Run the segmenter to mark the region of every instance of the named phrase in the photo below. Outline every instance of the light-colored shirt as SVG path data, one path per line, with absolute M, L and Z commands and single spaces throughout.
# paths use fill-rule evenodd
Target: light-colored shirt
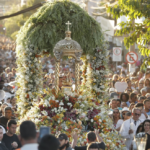
M 145 114 L 150 115 L 150 111 Z
M 0 125 L 1 129 L 2 127 L 3 133 L 4 135 L 6 132 L 5 128 L 4 127 Z
M 38 150 L 38 144 L 37 143 L 34 143 L 30 144 L 26 144 L 20 148 L 22 149 L 20 150 Z
M 128 100 L 126 103 L 128 107 L 130 106 L 130 102 Z M 138 103 L 136 100 L 135 104 Z
M 146 117 L 142 112 L 141 115 L 139 118 L 141 120 L 145 120 L 146 118 Z
M 123 120 L 121 119 L 119 119 L 116 125 L 115 129 L 119 129 L 117 128 L 121 127 L 122 123 L 123 125 Z
M 136 125 L 135 126 L 134 124 L 134 120 L 131 118 L 127 120 L 123 122 L 123 123 L 121 127 L 120 132 L 119 132 L 121 136 L 125 139 L 125 142 L 127 149 L 128 150 L 130 149 L 132 142 L 134 136 L 138 127 L 144 120 L 140 120 L 140 119 L 136 121 Z M 129 130 L 131 129 L 131 122 L 133 126 L 134 125 L 134 128 L 131 130 L 133 130 L 133 134 L 129 134 Z

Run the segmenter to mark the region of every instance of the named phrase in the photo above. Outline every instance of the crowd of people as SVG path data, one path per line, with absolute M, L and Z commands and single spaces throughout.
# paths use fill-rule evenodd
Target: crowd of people
M 51 135 L 44 136 L 39 142 L 38 138 L 38 134 L 36 130 L 33 122 L 27 121 L 23 123 L 20 127 L 20 135 L 19 137 L 15 134 L 17 125 L 16 118 L 17 105 L 16 100 L 15 93 L 17 89 L 15 80 L 17 76 L 16 69 L 17 69 L 16 60 L 16 54 L 9 45 L 10 41 L 11 40 L 3 38 L 3 40 L 0 40 L 0 142 L 0 149 L 7 150 L 12 150 L 17 148 L 21 148 L 21 150 L 33 149 L 38 150 L 53 150 L 57 149 L 64 150 L 69 150 L 73 149 L 78 150 L 96 150 L 105 149 L 105 145 L 102 139 L 99 135 L 97 130 L 88 132 L 87 137 L 88 146 L 77 146 L 77 141 L 78 137 L 75 132 L 72 137 L 73 139 L 72 143 L 70 146 L 68 137 L 64 133 L 60 134 L 57 138 Z M 110 95 L 110 99 L 108 101 L 109 111 L 109 115 L 113 122 L 114 127 L 118 133 L 123 139 L 126 145 L 127 150 L 136 149 L 136 145 L 134 139 L 134 137 L 140 133 L 145 133 L 147 136 L 146 150 L 150 147 L 150 81 L 150 70 L 140 71 L 139 65 L 136 67 L 136 71 L 133 73 L 128 72 L 127 64 L 123 64 L 115 68 L 111 68 L 112 73 L 107 76 L 109 83 L 108 94 Z M 42 58 L 43 74 L 44 81 L 43 82 L 43 89 L 54 88 L 54 81 L 55 77 L 54 73 L 55 67 L 55 59 L 51 56 L 47 56 L 49 57 Z M 62 61 L 60 68 L 60 80 L 62 76 L 68 77 L 74 85 L 75 78 L 74 73 L 75 64 L 73 59 L 66 59 Z M 121 92 L 117 92 L 116 85 L 117 82 L 125 83 L 127 86 L 125 90 Z M 59 86 L 61 89 L 61 84 Z M 82 62 L 79 64 L 82 65 Z
M 127 67 L 127 65 L 123 63 L 121 67 L 120 65 L 115 72 L 117 74 L 113 74 L 113 73 L 108 75 L 109 82 L 109 86 L 108 90 L 110 97 L 110 101 L 109 99 L 108 104 L 110 108 L 109 115 L 112 119 L 115 128 L 124 140 L 126 145 L 127 149 L 130 150 L 136 146 L 134 141 L 134 137 L 141 133 L 141 132 L 146 134 L 147 136 L 146 150 L 150 148 L 150 72 L 148 68 L 146 71 L 140 71 L 140 67 L 136 67 L 135 72 L 133 73 L 128 72 Z M 118 87 L 116 87 L 116 84 L 120 82 L 127 86 L 126 87 L 124 91 L 120 92 L 117 91 Z
M 98 130 L 87 132 L 87 140 L 88 146 L 77 146 L 78 137 L 77 133 L 73 133 L 72 138 L 73 140 L 71 145 L 69 139 L 66 134 L 61 133 L 55 136 L 49 135 L 45 135 L 42 139 L 38 130 L 37 132 L 34 122 L 29 121 L 24 121 L 20 126 L 20 130 L 19 135 L 16 134 L 17 124 L 17 118 L 16 114 L 17 110 L 17 104 L 15 95 L 17 90 L 16 81 L 17 74 L 16 71 L 17 67 L 16 62 L 16 54 L 10 45 L 11 41 L 7 38 L 1 35 L 0 42 L 0 150 L 29 150 L 68 150 L 95 150 L 105 149 L 105 145 L 102 139 L 99 135 Z M 54 88 L 54 82 L 55 58 L 49 56 L 42 58 L 43 74 L 43 89 L 50 89 Z M 75 81 L 75 77 L 74 72 L 75 64 L 73 59 L 63 59 L 60 68 L 60 79 L 63 77 L 68 77 L 73 84 Z M 62 86 L 60 81 L 60 88 Z M 82 61 L 81 63 L 80 65 L 82 65 Z
M 54 136 L 50 134 L 45 134 L 45 135 L 41 137 L 40 134 L 43 135 L 37 131 L 36 128 L 35 124 L 31 121 L 24 121 L 20 126 L 20 134 L 18 137 L 16 134 L 17 123 L 14 119 L 10 119 L 7 124 L 7 131 L 5 134 L 2 126 L 0 126 L 0 150 L 46 150 L 103 150 L 105 149 L 105 145 L 102 139 L 99 135 L 99 131 L 97 130 L 88 132 L 87 135 L 87 139 L 88 145 L 86 146 L 77 146 L 78 135 L 75 131 L 72 135 L 72 142 L 70 145 L 69 139 L 66 134 L 60 133 L 58 135 Z

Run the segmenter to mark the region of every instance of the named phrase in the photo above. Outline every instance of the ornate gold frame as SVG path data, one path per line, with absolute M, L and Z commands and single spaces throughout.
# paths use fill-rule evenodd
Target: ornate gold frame
M 68 30 L 66 31 L 66 35 L 65 39 L 60 41 L 55 45 L 54 50 L 53 50 L 56 61 L 55 68 L 55 90 L 56 94 L 58 94 L 59 88 L 59 73 L 60 61 L 63 56 L 70 56 L 74 58 L 75 58 L 75 86 L 76 86 L 75 90 L 78 94 L 79 93 L 80 77 L 79 79 L 80 63 L 79 65 L 80 61 L 80 58 L 82 54 L 83 50 L 82 51 L 80 44 L 75 41 L 71 39 L 71 31 L 69 31 L 69 25 L 72 24 L 68 21 L 66 24 L 68 25 Z

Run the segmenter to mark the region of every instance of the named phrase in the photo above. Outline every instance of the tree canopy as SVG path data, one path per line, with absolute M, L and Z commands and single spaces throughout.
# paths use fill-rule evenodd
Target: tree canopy
M 10 18 L 6 19 L 5 22 L 4 26 L 6 27 L 6 35 L 11 38 L 15 40 L 16 38 L 16 36 L 18 32 L 20 29 L 20 27 L 24 25 L 24 24 L 31 15 L 37 11 L 37 9 L 36 9 L 34 10 L 33 10 L 23 14 Z M 22 10 L 26 8 L 34 5 L 41 2 L 41 0 L 30 0 L 26 2 L 28 3 L 27 4 L 23 6 L 18 9 L 18 6 L 17 5 L 13 5 L 11 10 L 6 13 L 8 14 L 14 13 L 20 10 Z M 46 0 L 42 0 L 44 1 Z
M 120 16 L 124 15 L 128 17 L 129 21 L 120 23 L 121 29 L 116 31 L 116 34 L 119 35 L 126 35 L 126 37 L 124 39 L 124 43 L 127 48 L 128 48 L 135 43 L 137 43 L 140 51 L 142 55 L 147 56 L 149 56 L 150 54 L 150 13 L 150 1 L 144 0 L 118 0 L 118 4 L 112 7 L 109 7 L 107 11 L 111 13 L 112 14 L 114 18 L 118 19 Z M 145 20 L 141 23 L 133 23 L 133 20 L 141 17 L 145 17 Z M 149 63 L 150 59 L 148 58 L 147 57 L 144 61 L 143 66 L 141 67 L 145 67 L 150 64 Z

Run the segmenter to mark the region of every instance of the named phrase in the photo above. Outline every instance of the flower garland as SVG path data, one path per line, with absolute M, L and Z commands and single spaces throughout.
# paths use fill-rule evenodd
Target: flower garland
M 105 50 L 99 49 L 101 48 L 98 48 L 94 49 L 95 53 L 95 57 L 91 57 L 91 61 L 92 75 L 92 94 L 93 92 L 98 101 L 102 103 L 103 102 L 106 100 L 107 100 L 107 96 L 106 96 L 107 94 L 105 89 L 107 88 L 106 83 L 107 82 L 105 76 L 107 73 L 108 75 L 108 70 L 106 70 L 107 54 L 106 56 L 106 48 L 102 48 L 104 49 L 105 49 Z
M 36 100 L 37 92 L 43 91 L 42 90 L 42 71 L 39 57 L 38 56 L 34 47 L 33 46 L 25 47 L 21 45 L 20 45 L 16 47 L 17 61 L 17 67 L 18 65 L 17 72 L 18 72 L 17 76 L 18 90 L 16 94 L 17 94 L 18 102 L 18 113 L 23 116 L 30 108 L 32 104 L 33 100 Z

